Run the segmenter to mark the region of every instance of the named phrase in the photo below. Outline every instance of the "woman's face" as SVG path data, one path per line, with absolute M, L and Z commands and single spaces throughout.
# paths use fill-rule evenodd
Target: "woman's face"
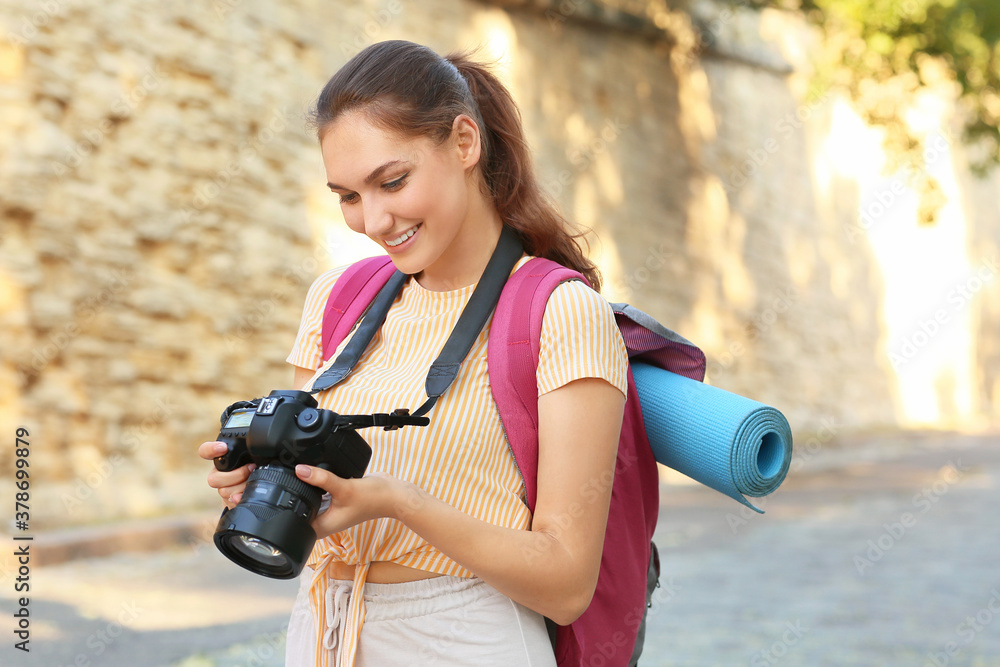
M 405 137 L 370 124 L 361 113 L 351 112 L 337 119 L 322 138 L 321 146 L 329 187 L 339 198 L 346 222 L 352 230 L 366 235 L 386 250 L 397 268 L 404 273 L 418 276 L 424 286 L 433 288 L 420 278 L 426 277 L 440 289 L 458 287 L 451 282 L 459 279 L 470 253 L 481 248 L 485 239 L 480 218 L 481 198 L 473 172 L 479 157 L 479 137 L 475 125 L 462 116 L 457 119 L 451 137 L 439 145 L 427 137 Z

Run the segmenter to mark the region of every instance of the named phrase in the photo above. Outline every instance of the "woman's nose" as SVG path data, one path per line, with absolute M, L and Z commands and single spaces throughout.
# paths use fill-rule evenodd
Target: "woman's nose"
M 380 237 L 391 231 L 394 223 L 392 216 L 384 205 L 377 200 L 364 203 L 364 217 L 365 233 L 370 237 Z

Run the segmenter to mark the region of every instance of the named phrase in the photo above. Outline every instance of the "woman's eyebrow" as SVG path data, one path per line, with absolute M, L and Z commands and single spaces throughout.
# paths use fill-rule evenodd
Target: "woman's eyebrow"
M 376 168 L 365 178 L 365 185 L 369 184 L 377 178 L 388 169 L 398 164 L 400 164 L 404 161 L 398 159 L 387 162 Z M 331 189 L 349 190 L 347 188 L 328 182 L 327 186 Z

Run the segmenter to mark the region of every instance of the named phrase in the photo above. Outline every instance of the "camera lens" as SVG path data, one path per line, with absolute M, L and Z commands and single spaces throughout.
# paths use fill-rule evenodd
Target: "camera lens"
M 299 480 L 291 469 L 277 464 L 271 464 L 255 470 L 251 474 L 239 504 L 220 518 L 214 537 L 215 544 L 225 556 L 242 567 L 261 575 L 281 579 L 294 578 L 300 574 L 316 541 L 316 535 L 310 524 L 317 514 L 323 491 Z
M 231 543 L 238 550 L 262 562 L 269 562 L 277 564 L 283 562 L 284 555 L 277 549 L 271 545 L 256 538 L 241 535 Z

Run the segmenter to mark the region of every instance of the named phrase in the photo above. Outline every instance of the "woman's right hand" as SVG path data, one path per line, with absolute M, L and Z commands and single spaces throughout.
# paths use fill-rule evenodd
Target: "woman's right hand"
M 229 472 L 223 472 L 213 468 L 209 473 L 207 479 L 209 486 L 216 489 L 226 505 L 230 509 L 234 508 L 239 501 L 245 488 L 247 480 L 251 472 L 256 468 L 256 464 L 251 463 Z M 211 461 L 227 452 L 227 447 L 224 443 L 216 441 L 203 442 L 199 447 L 198 453 L 201 458 Z
M 227 507 L 231 510 L 239 502 L 250 474 L 257 466 L 251 463 L 230 472 L 220 472 L 213 467 L 208 476 L 208 485 L 217 490 Z M 227 446 L 223 443 L 216 441 L 203 442 L 199 447 L 198 453 L 201 458 L 211 461 L 228 451 Z M 294 370 L 293 387 L 297 390 L 302 390 L 306 383 L 315 375 L 316 370 L 296 366 Z

